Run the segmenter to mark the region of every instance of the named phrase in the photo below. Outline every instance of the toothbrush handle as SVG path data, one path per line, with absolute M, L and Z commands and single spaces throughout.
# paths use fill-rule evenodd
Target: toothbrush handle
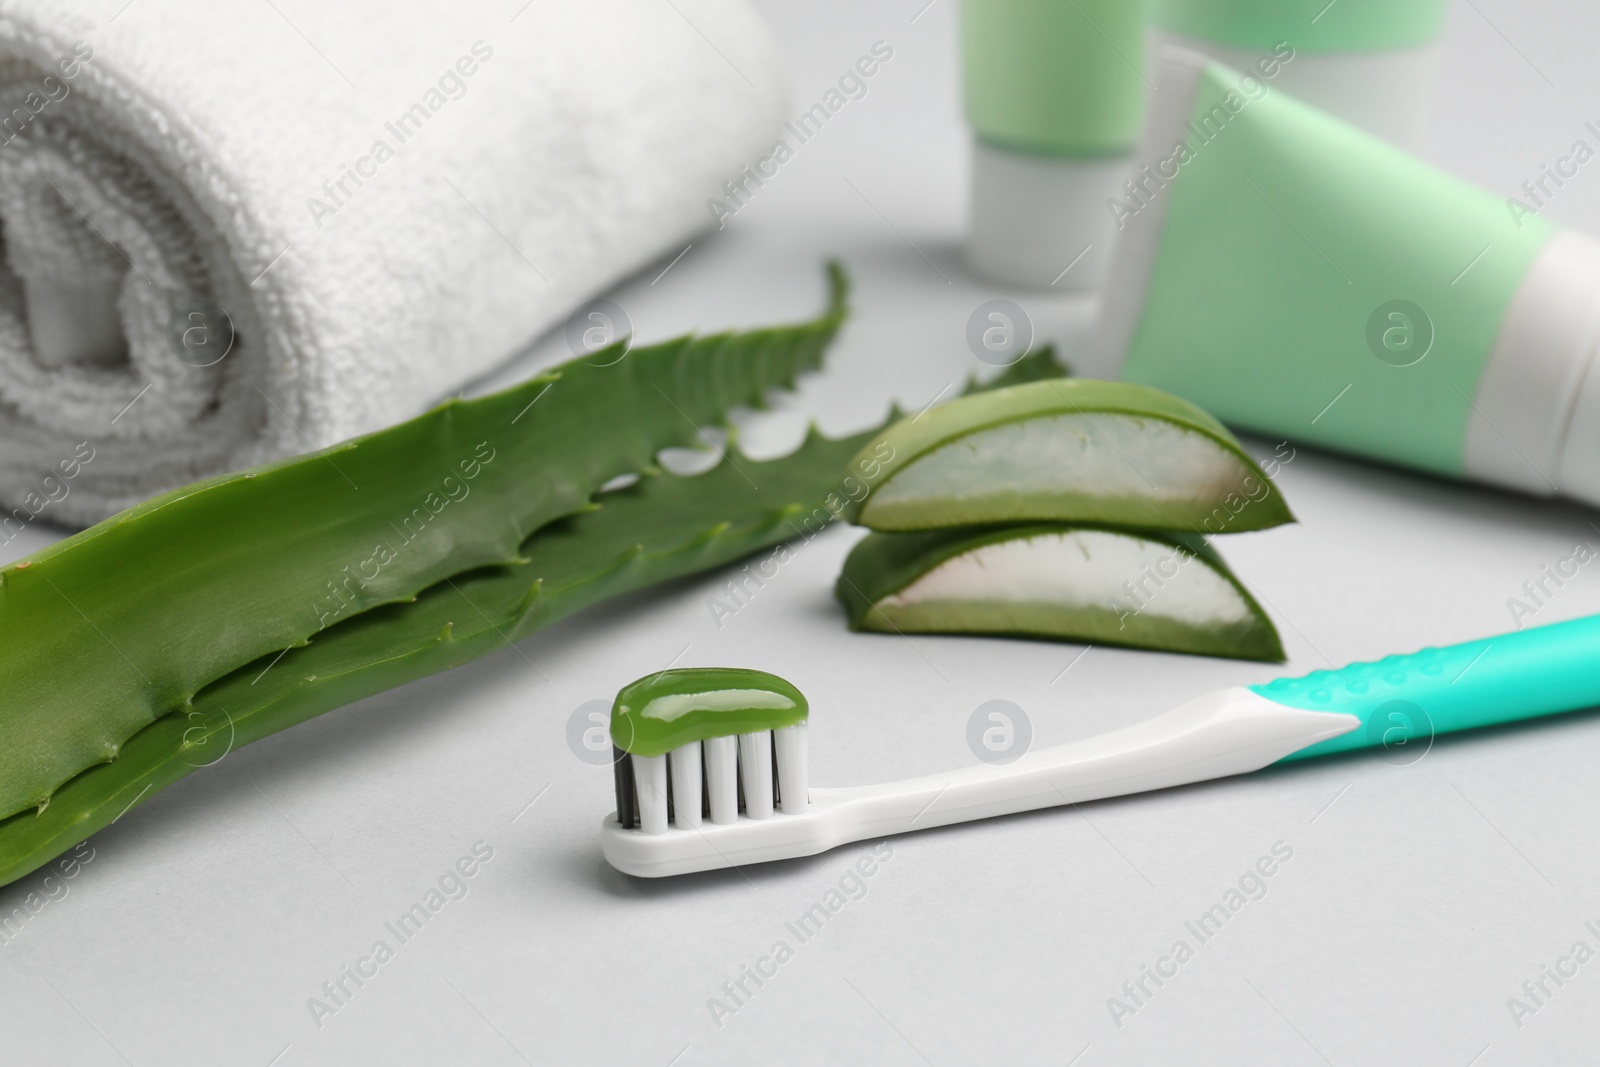
M 1600 614 L 1441 648 L 1429 648 L 1407 655 L 1399 655 L 1249 687 L 1254 693 L 1291 708 L 1354 715 L 1363 727 L 1284 756 L 1284 761 L 1368 747 L 1391 747 L 1438 734 L 1600 706 Z

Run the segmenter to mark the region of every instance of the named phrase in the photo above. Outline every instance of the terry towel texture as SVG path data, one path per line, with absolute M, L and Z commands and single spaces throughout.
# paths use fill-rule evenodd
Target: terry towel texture
M 0 540 L 30 521 L 91 522 L 183 482 L 333 443 L 411 415 L 494 367 L 596 290 L 657 256 L 682 248 L 708 222 L 707 197 L 770 144 L 782 104 L 769 34 L 744 0 L 248 0 L 0 0 Z

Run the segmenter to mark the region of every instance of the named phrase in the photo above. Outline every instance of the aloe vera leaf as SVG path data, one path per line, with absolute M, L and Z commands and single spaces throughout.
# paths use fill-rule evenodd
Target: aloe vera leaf
M 703 474 L 685 477 L 661 473 L 597 498 L 597 508 L 539 529 L 523 543 L 521 564 L 483 568 L 437 584 L 410 602 L 386 605 L 335 624 L 309 642 L 240 667 L 129 738 L 116 761 L 92 766 L 61 786 L 43 811 L 23 811 L 0 821 L 0 886 L 31 872 L 190 773 L 220 762 L 234 749 L 356 700 L 468 662 L 597 602 L 671 579 L 720 566 L 761 549 L 815 532 L 836 517 L 830 507 L 853 455 L 880 430 L 876 428 L 833 441 L 813 431 L 794 453 L 761 463 L 738 455 Z M 1013 365 L 986 386 L 969 383 L 968 392 L 1064 373 L 1048 349 Z
M 871 532 L 850 553 L 835 589 L 853 629 L 867 631 L 1021 635 L 1277 662 L 1283 659 L 1282 646 L 1271 620 L 1211 547 L 1193 535 L 1153 533 L 1087 525 L 1050 523 L 1007 527 L 890 534 Z
M 1221 423 L 1189 402 L 1146 386 L 1078 379 L 1038 382 L 968 397 L 893 426 L 862 455 L 890 456 L 850 515 L 851 521 L 883 532 L 1040 520 L 1096 523 L 1209 534 L 1261 529 L 1294 520 L 1279 491 Z
M 720 422 L 734 405 L 760 405 L 768 388 L 792 385 L 798 372 L 814 368 L 845 314 L 846 281 L 838 266 L 830 266 L 830 305 L 821 317 L 800 326 L 679 340 L 571 361 L 506 391 L 472 401 L 454 401 L 398 426 L 314 454 L 199 483 L 153 499 L 0 571 L 0 690 L 6 694 L 0 761 L 0 816 L 46 803 L 56 787 L 91 765 L 113 758 L 129 736 L 239 665 L 304 641 L 327 626 L 385 603 L 402 601 L 447 577 L 480 566 L 515 562 L 527 533 L 581 508 L 607 479 L 647 467 L 661 447 L 692 444 L 700 426 Z
M 0 885 L 26 874 L 194 770 L 221 760 L 231 750 L 355 700 L 470 661 L 598 601 L 672 578 L 721 565 L 805 531 L 804 521 L 820 504 L 865 436 L 833 442 L 813 435 L 797 454 L 761 464 L 734 454 L 732 460 L 762 488 L 754 490 L 729 463 L 688 478 L 663 473 L 599 498 L 599 509 L 542 529 L 523 545 L 526 563 L 478 569 L 425 590 L 411 603 L 385 605 L 329 629 L 304 646 L 292 648 L 275 664 L 268 655 L 207 687 L 194 697 L 191 707 L 160 718 L 128 739 L 117 760 L 89 768 L 61 786 L 43 811 L 26 810 L 0 822 Z

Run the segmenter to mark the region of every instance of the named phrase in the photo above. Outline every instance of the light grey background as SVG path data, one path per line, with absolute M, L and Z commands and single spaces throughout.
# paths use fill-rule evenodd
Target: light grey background
M 1600 1061 L 1600 960 L 1589 962 L 1518 1029 L 1506 1001 L 1580 939 L 1600 951 L 1600 864 L 1594 849 L 1600 721 L 1590 714 L 1438 744 L 1411 767 L 1362 758 L 902 837 L 855 898 L 803 945 L 784 927 L 839 883 L 866 845 L 805 861 L 647 884 L 614 873 L 602 862 L 594 833 L 611 802 L 609 772 L 574 759 L 564 740 L 571 710 L 665 664 L 743 664 L 781 672 L 812 698 L 815 782 L 860 783 L 970 764 L 965 721 L 980 702 L 1009 698 L 1030 714 L 1036 745 L 1057 743 L 1153 714 L 1209 688 L 1270 679 L 1280 668 L 1050 643 L 847 635 L 828 591 L 855 532 L 838 528 L 807 547 L 720 629 L 707 605 L 728 572 L 599 608 L 478 663 L 360 703 L 240 751 L 141 806 L 92 840 L 93 859 L 0 950 L 0 1063 L 15 1064 L 742 1063 L 1317 1064 L 1579 1064 Z M 856 311 L 825 373 L 748 436 L 765 453 L 792 446 L 809 414 L 836 432 L 877 418 L 892 395 L 918 406 L 978 366 L 963 341 L 966 318 L 982 300 L 1008 295 L 1028 309 L 1041 335 L 1077 357 L 1092 308 L 1070 297 L 1003 292 L 962 268 L 966 135 L 959 117 L 953 1 L 763 3 L 784 41 L 798 113 L 879 39 L 895 52 L 869 86 L 717 235 L 612 292 L 642 338 L 808 315 L 819 304 L 821 259 L 840 255 L 856 277 Z M 1298 672 L 1507 630 L 1507 599 L 1580 540 L 1600 545 L 1594 513 L 1300 452 L 1278 478 L 1302 521 L 1294 527 L 1229 538 L 1221 549 L 1270 606 Z M 1562 153 L 1600 111 L 1596 11 L 1580 1 L 1468 0 L 1452 9 L 1429 156 L 1504 196 Z M 320 1028 L 306 1002 L 360 957 L 479 840 L 494 858 Z M 1256 899 L 1204 946 L 1185 928 L 1278 841 L 1294 850 Z M 1119 1029 L 1106 1002 L 1181 937 L 1196 954 Z M 796 953 L 719 1028 L 706 1003 L 782 938 Z M 1600 233 L 1600 162 L 1592 163 L 1555 198 L 1550 216 Z M 1600 571 L 1591 564 L 1535 617 L 1544 623 L 1600 610 Z M 567 354 L 555 336 L 500 381 Z M 37 874 L 0 892 L 0 911 L 46 886 Z

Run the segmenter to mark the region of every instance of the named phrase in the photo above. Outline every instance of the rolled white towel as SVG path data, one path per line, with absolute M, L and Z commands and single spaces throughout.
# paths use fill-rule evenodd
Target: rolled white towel
M 178 483 L 326 445 L 409 416 L 494 367 L 599 287 L 683 245 L 710 220 L 706 199 L 772 142 L 782 104 L 770 35 L 744 0 L 126 0 L 0 0 L 0 543 L 31 521 L 92 522 Z

